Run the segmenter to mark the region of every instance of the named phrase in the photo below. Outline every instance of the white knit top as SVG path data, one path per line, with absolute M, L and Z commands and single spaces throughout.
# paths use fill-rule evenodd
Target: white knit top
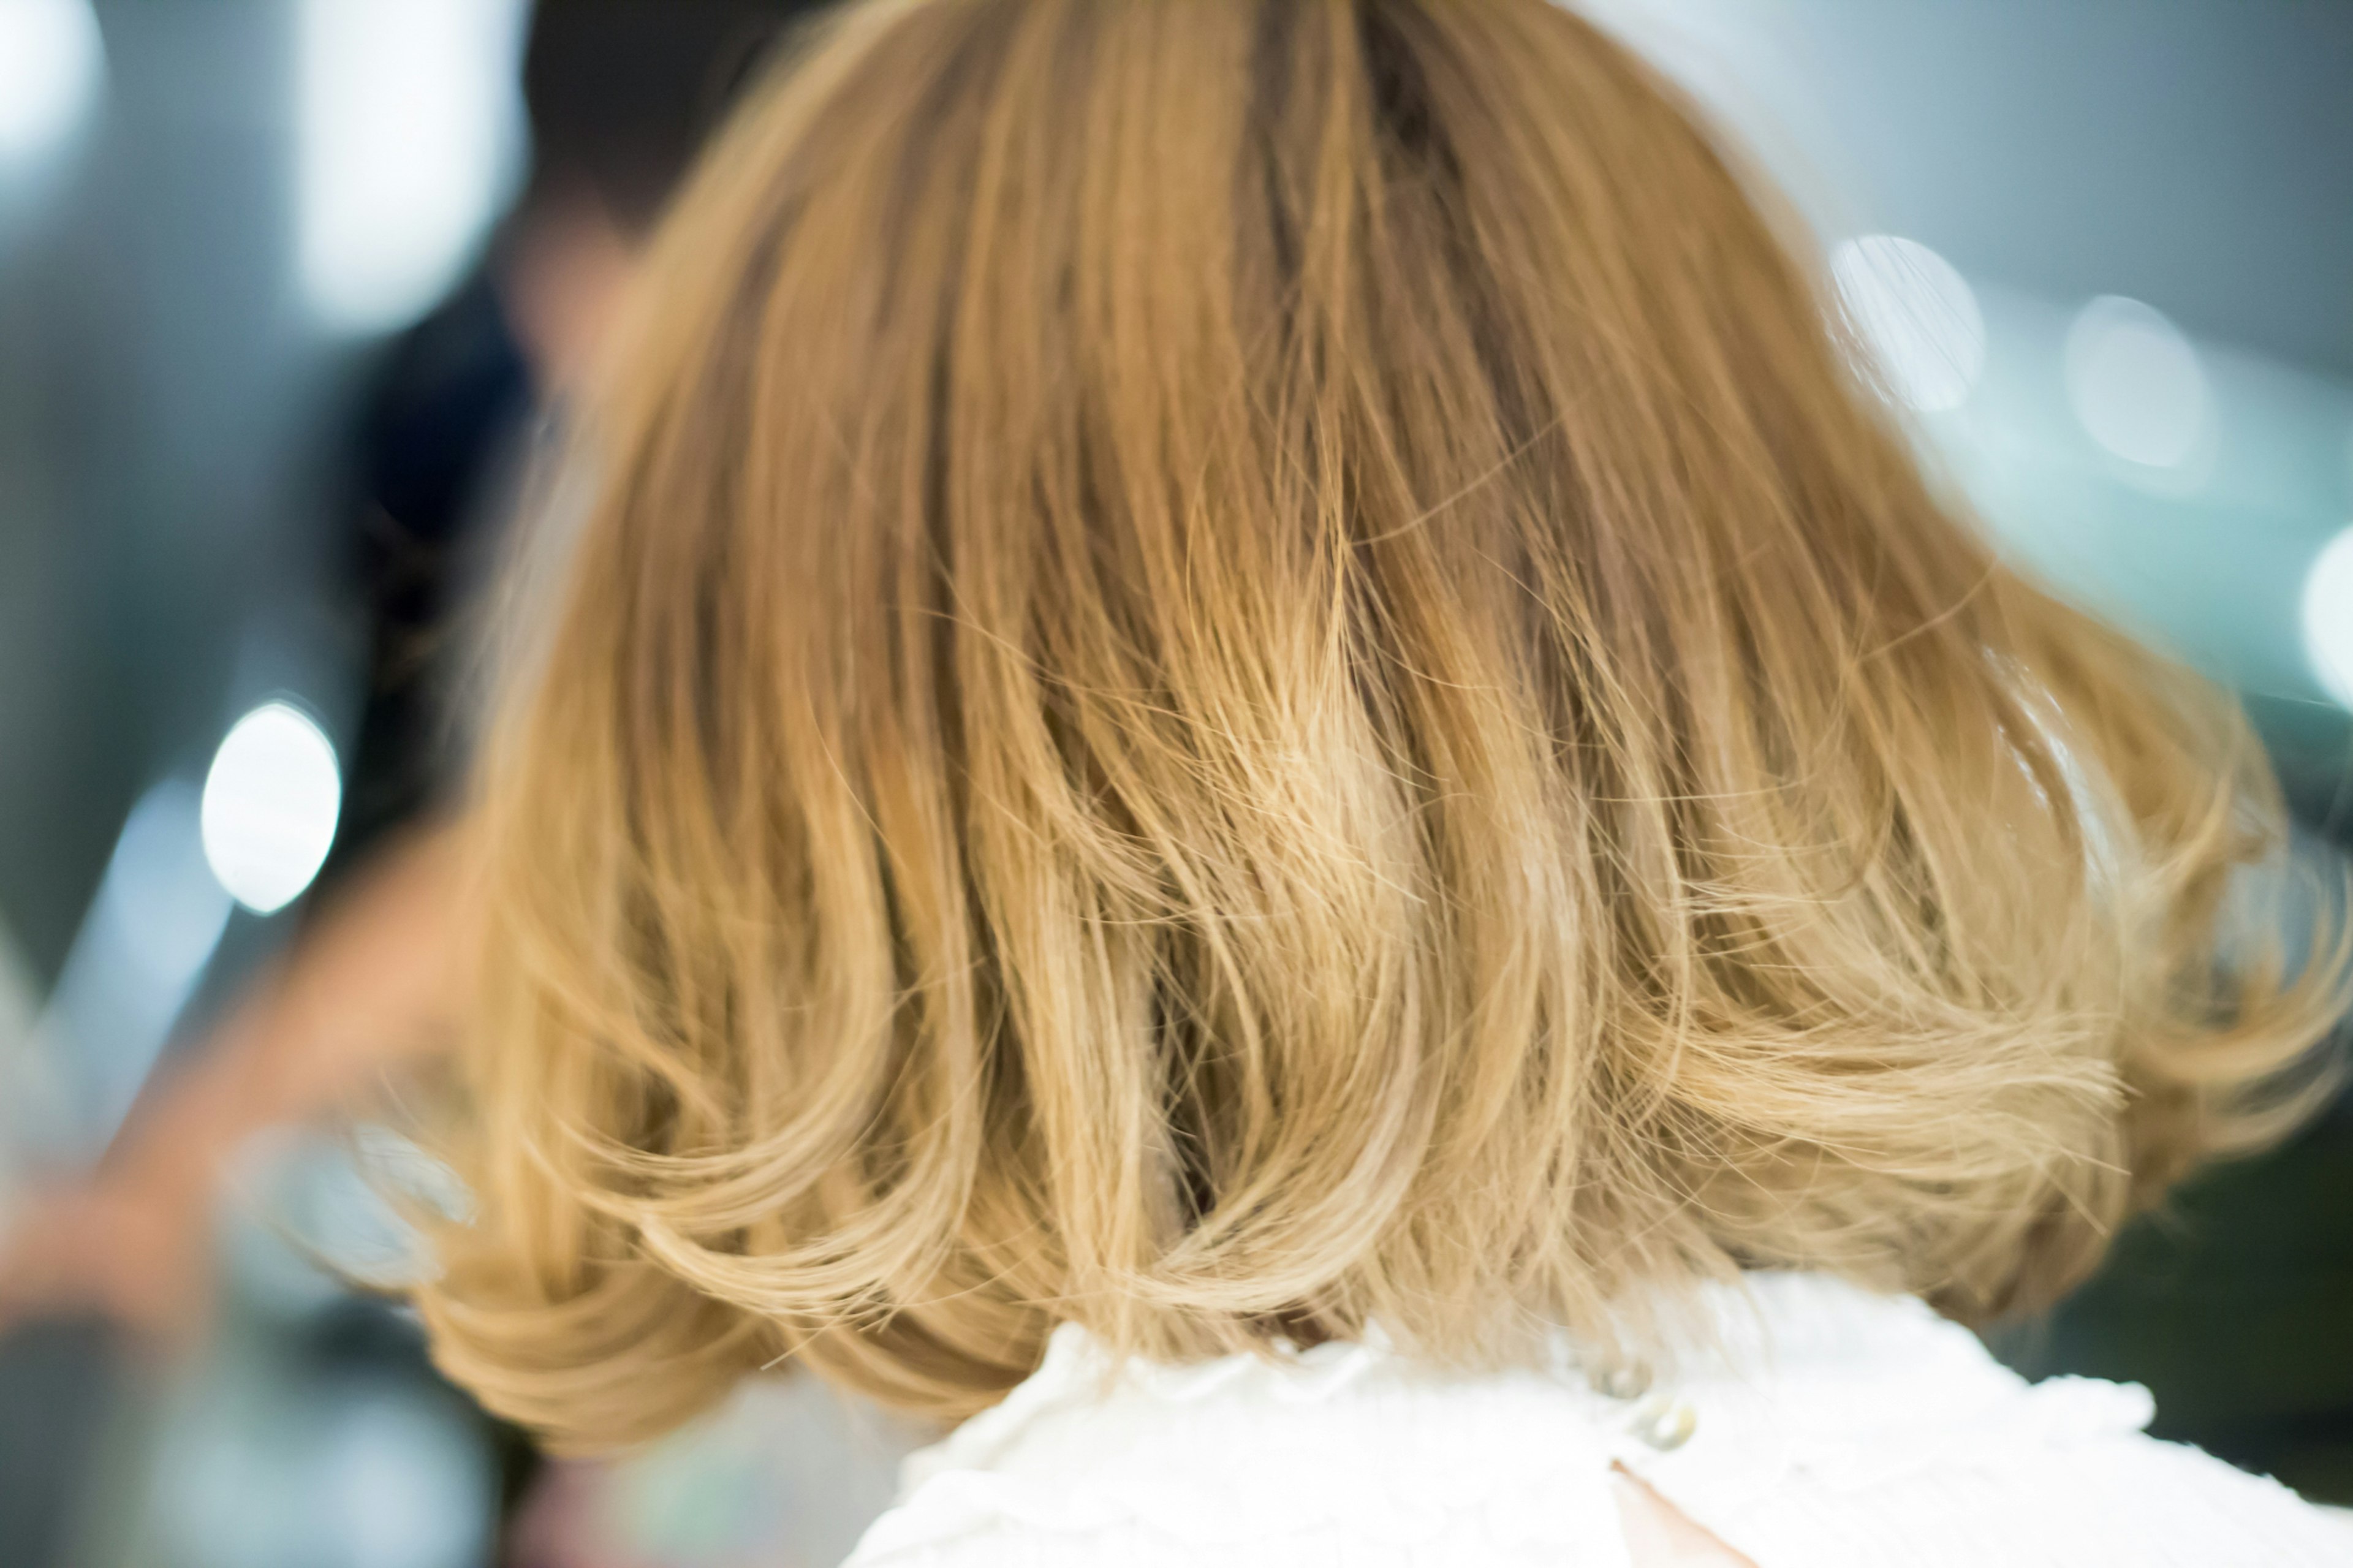
M 907 1461 L 900 1502 L 871 1527 L 847 1568 L 1396 1568 L 1461 1564 L 1489 1568 L 1627 1568 L 1630 1559 L 1610 1479 L 1616 1464 L 1758 1568 L 2130 1568 L 2168 1563 L 2188 1568 L 2353 1568 L 2353 1528 L 2274 1483 L 2142 1433 L 2153 1408 L 2143 1388 L 2069 1377 L 2031 1384 L 1990 1359 L 1973 1336 L 1912 1300 L 1878 1299 L 1819 1277 L 1760 1276 L 1715 1300 L 1730 1353 L 1651 1389 L 1624 1376 L 1588 1380 L 1563 1352 L 1546 1368 L 1468 1377 L 1427 1369 L 1374 1342 L 1182 1366 L 1114 1365 L 1082 1329 L 1058 1330 L 1039 1370 L 997 1406 Z

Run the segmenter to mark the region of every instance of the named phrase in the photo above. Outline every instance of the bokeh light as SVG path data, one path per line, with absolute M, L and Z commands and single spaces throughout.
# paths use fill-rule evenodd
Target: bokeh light
M 1936 413 L 1964 404 L 1983 371 L 1987 341 L 1985 322 L 1974 291 L 1957 269 L 1934 249 L 1909 238 L 1882 234 L 1842 240 L 1831 253 L 1831 273 L 1844 310 L 1872 355 L 1879 382 L 1896 398 L 1915 410 Z
M 240 903 L 260 914 L 275 911 L 300 895 L 315 877 L 332 844 L 341 805 L 341 777 L 332 746 L 313 721 L 286 702 L 271 701 L 248 712 L 233 726 L 216 751 L 203 791 L 201 814 L 202 842 L 207 862 L 223 887 Z
M 2353 526 L 2347 527 L 2326 544 L 2307 569 L 2301 595 L 2301 623 L 2305 647 L 2313 670 L 2323 688 L 2341 705 L 2353 710 Z
M 2211 399 L 2196 349 L 2168 318 L 2140 300 L 2105 295 L 2085 304 L 2069 329 L 2063 353 L 2069 397 L 2079 422 L 2101 447 L 2129 462 L 2155 468 L 2175 468 L 2189 460 L 2203 442 L 2211 416 Z
M 61 148 L 82 122 L 97 98 L 103 75 L 103 49 L 99 27 L 87 0 L 0 0 L 0 171 L 37 164 Z
M 302 0 L 299 15 L 300 274 L 308 300 L 322 323 L 335 331 L 366 332 L 399 326 L 420 313 L 456 279 L 499 207 L 514 160 L 521 114 L 514 65 L 521 9 L 512 0 Z

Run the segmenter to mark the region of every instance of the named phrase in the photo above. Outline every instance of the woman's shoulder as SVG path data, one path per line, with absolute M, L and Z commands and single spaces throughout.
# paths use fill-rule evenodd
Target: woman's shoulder
M 2029 1384 L 1925 1307 L 1808 1277 L 1760 1278 L 1713 1303 L 1723 1329 L 1718 1353 L 1671 1377 L 1587 1378 L 1564 1353 L 1551 1364 L 1471 1376 L 1426 1367 L 1374 1342 L 1171 1367 L 1114 1361 L 1080 1328 L 1058 1330 L 1040 1370 L 1000 1405 L 908 1461 L 900 1502 L 869 1531 L 849 1568 L 980 1568 L 1011 1563 L 1275 1563 L 1329 1557 L 1355 1563 L 1476 1562 L 1487 1567 L 1626 1563 L 1611 1475 L 1630 1471 L 1668 1504 L 1762 1568 L 1895 1563 L 2353 1565 L 2353 1531 L 2274 1483 L 2145 1435 L 2151 1402 L 2140 1388 L 2075 1378 Z

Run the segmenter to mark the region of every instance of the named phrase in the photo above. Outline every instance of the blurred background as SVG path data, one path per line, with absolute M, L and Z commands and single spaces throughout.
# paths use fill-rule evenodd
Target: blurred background
M 308 934 L 412 847 L 464 742 L 450 622 L 517 508 L 562 505 L 543 461 L 565 393 L 666 193 L 745 76 L 809 5 L 731 1 L 501 0 L 0 0 L 0 1241 L 38 1229 L 49 1194 L 123 1168 Z M 1588 6 L 1710 106 L 1790 192 L 1830 254 L 1838 293 L 1926 455 L 2026 568 L 2242 690 L 2291 795 L 2304 868 L 2341 871 L 2353 831 L 2353 6 L 2324 0 L 1594 0 Z M 442 1203 L 430 1163 L 384 1127 L 337 1131 L 291 1102 L 280 1127 L 227 1118 L 220 1182 L 148 1177 L 174 1194 L 142 1266 L 0 1308 L 0 1563 L 285 1568 L 833 1563 L 887 1498 L 905 1432 L 784 1379 L 642 1456 L 601 1465 L 548 1461 L 432 1374 L 402 1310 L 334 1282 L 332 1269 L 395 1284 L 414 1260 L 376 1186 L 386 1179 Z M 2125 1237 L 2109 1269 L 2053 1318 L 2003 1331 L 1996 1348 L 2024 1368 L 2139 1379 L 2157 1391 L 2161 1427 L 2334 1502 L 2353 1502 L 2353 1112 L 2341 1103 L 2282 1151 L 2211 1173 Z M 91 1209 L 69 1236 L 128 1222 Z

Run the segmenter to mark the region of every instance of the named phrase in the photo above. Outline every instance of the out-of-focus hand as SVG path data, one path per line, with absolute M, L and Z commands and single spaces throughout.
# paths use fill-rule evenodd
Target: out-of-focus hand
M 446 1037 L 466 922 L 456 829 L 426 832 L 382 856 L 304 935 L 286 963 L 259 982 L 208 1038 L 149 1087 L 99 1170 L 81 1181 L 32 1188 L 0 1223 L 0 1331 L 34 1317 L 96 1311 L 162 1348 L 185 1345 L 201 1337 L 212 1301 L 215 1211 L 237 1150 L 258 1131 L 344 1110 L 404 1061 L 438 1047 Z
M 0 1331 L 32 1319 L 94 1312 L 128 1330 L 141 1342 L 174 1352 L 199 1340 L 209 1317 L 213 1284 L 211 1206 L 215 1183 L 202 1171 L 176 1179 L 144 1170 L 110 1173 L 82 1184 L 37 1189 L 21 1198 L 0 1242 Z
M 279 977 L 267 978 L 185 1061 L 169 1066 L 147 1089 L 100 1167 L 79 1181 L 52 1181 L 24 1193 L 0 1228 L 0 1329 L 37 1317 L 92 1312 L 110 1319 L 142 1341 L 170 1351 L 196 1342 L 209 1320 L 213 1281 L 215 1210 L 231 1159 L 242 1140 L 272 1115 L 252 1079 L 272 1065 L 256 1053 L 257 1030 L 277 1007 Z

